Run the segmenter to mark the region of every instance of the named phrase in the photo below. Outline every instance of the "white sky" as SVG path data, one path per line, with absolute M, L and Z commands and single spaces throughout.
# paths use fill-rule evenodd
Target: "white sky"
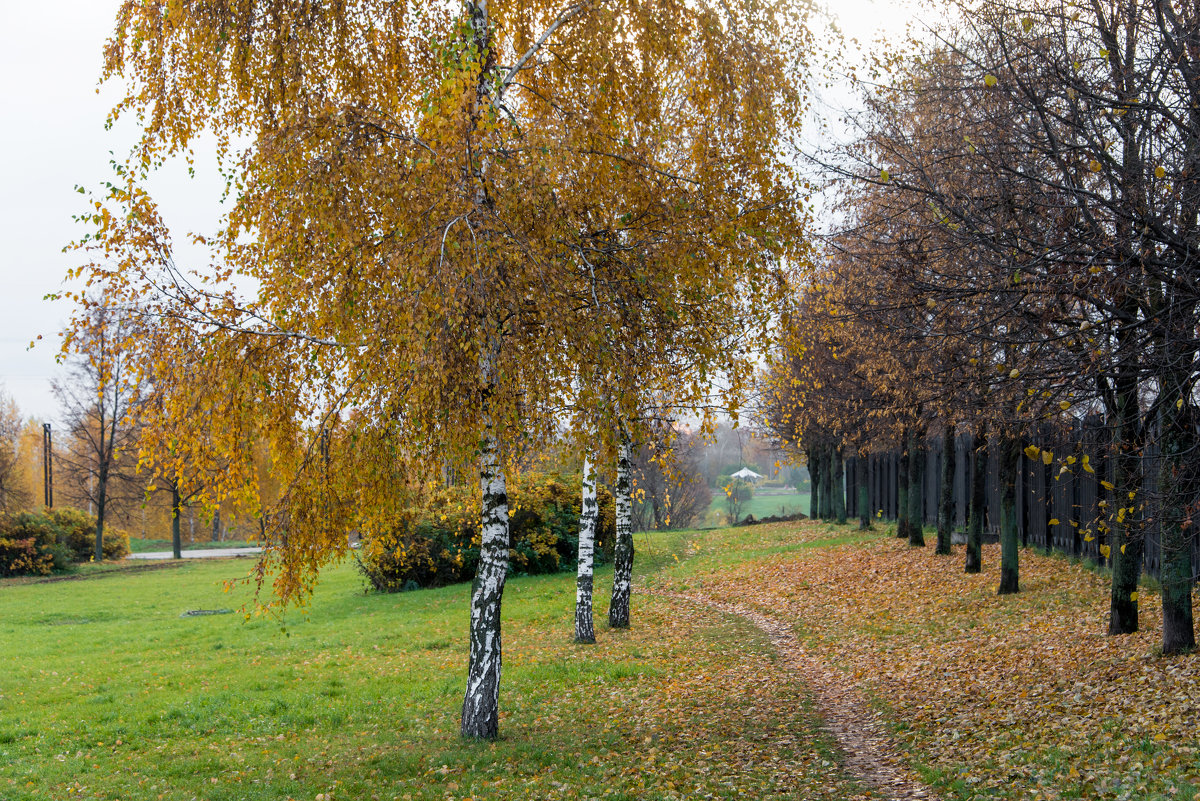
M 43 297 L 62 288 L 62 278 L 77 258 L 61 252 L 64 246 L 87 231 L 72 222 L 71 216 L 85 211 L 85 198 L 74 190 L 76 184 L 94 189 L 110 178 L 110 150 L 122 159 L 135 137 L 128 125 L 106 133 L 103 122 L 119 94 L 111 86 L 96 94 L 103 45 L 111 31 L 119 0 L 62 0 L 52 3 L 23 0 L 0 0 L 0 152 L 6 160 L 0 194 L 0 384 L 16 401 L 24 413 L 43 421 L 56 418 L 56 406 L 49 389 L 50 378 L 57 374 L 57 334 L 70 310 L 63 305 L 44 301 Z M 190 180 L 181 167 L 158 176 L 152 188 L 168 222 L 178 231 L 202 229 L 219 215 L 220 184 L 211 176 Z M 829 4 L 847 33 L 865 42 L 881 35 L 901 36 L 908 16 L 894 0 L 832 0 Z M 44 338 L 31 351 L 27 346 L 40 334 Z

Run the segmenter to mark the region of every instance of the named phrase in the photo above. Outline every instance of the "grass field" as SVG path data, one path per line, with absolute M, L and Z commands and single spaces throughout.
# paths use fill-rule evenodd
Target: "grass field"
M 783 494 L 769 495 L 758 493 L 748 502 L 743 503 L 739 518 L 744 519 L 746 515 L 751 514 L 757 519 L 770 516 L 789 516 L 798 513 L 809 514 L 810 494 L 792 491 Z M 723 492 L 718 489 L 714 493 L 708 512 L 705 517 L 705 526 L 721 526 L 728 525 L 728 502 Z
M 817 799 L 876 798 L 846 778 L 830 740 L 817 728 L 807 690 L 783 672 L 763 635 L 743 622 L 652 593 L 664 591 L 738 601 L 789 621 L 808 650 L 833 670 L 852 675 L 894 733 L 905 757 L 945 801 L 1096 798 L 1135 801 L 1200 798 L 1200 657 L 1157 657 L 1158 601 L 1153 586 L 1143 586 L 1143 632 L 1122 637 L 1104 637 L 1107 577 L 1066 559 L 1022 551 L 1022 593 L 998 597 L 997 546 L 985 547 L 983 574 L 963 575 L 960 550 L 949 559 L 895 540 L 889 532 L 800 523 L 639 536 L 632 631 L 611 633 L 602 624 L 609 573 L 598 580 L 598 643 L 589 647 L 571 643 L 574 582 L 571 574 L 510 579 L 504 605 L 505 660 L 500 741 L 467 743 L 456 734 L 465 667 L 469 588 L 464 585 L 389 596 L 365 595 L 351 567 L 330 570 L 308 609 L 279 621 L 233 614 L 181 617 L 187 611 L 237 609 L 250 597 L 245 586 L 224 593 L 223 582 L 245 573 L 249 560 L 201 561 L 128 571 L 92 565 L 81 580 L 0 583 L 0 799 L 273 799 L 780 798 Z
M 134 553 L 172 551 L 172 540 L 146 539 L 130 537 L 130 550 Z M 184 543 L 181 550 L 198 550 L 218 548 L 235 548 L 250 547 L 257 544 L 243 541 L 220 541 L 214 542 L 209 541 L 205 542 Z
M 225 594 L 221 584 L 246 572 L 248 562 L 223 560 L 85 580 L 0 585 L 0 711 L 0 799 L 267 799 L 584 798 L 770 797 L 804 787 L 804 798 L 840 798 L 846 791 L 828 743 L 815 729 L 804 690 L 774 681 L 768 645 L 753 627 L 689 610 L 686 627 L 665 603 L 638 597 L 632 631 L 616 633 L 598 625 L 598 643 L 590 648 L 571 643 L 575 581 L 570 574 L 509 580 L 504 609 L 505 664 L 500 742 L 464 743 L 456 733 L 465 670 L 468 585 L 388 596 L 365 595 L 351 567 L 330 570 L 306 613 L 288 613 L 285 623 L 233 614 L 180 618 L 187 610 L 237 608 L 249 597 L 244 587 Z M 660 536 L 639 539 L 640 575 L 675 565 L 685 541 Z M 606 574 L 602 572 L 596 598 L 606 599 Z

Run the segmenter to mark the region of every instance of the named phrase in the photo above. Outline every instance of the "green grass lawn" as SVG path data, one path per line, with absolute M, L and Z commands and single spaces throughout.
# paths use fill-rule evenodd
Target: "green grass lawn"
M 809 515 L 810 493 L 791 491 L 785 494 L 771 495 L 757 493 L 750 501 L 743 504 L 740 514 L 742 519 L 751 514 L 757 519 L 770 516 L 789 516 L 798 513 Z M 709 526 L 719 526 L 728 525 L 728 502 L 724 492 L 719 489 L 714 492 L 713 498 L 705 518 L 705 524 Z
M 366 595 L 354 570 L 345 565 L 329 570 L 307 610 L 288 612 L 285 622 L 233 614 L 181 618 L 189 610 L 239 609 L 250 597 L 246 586 L 225 593 L 223 583 L 246 573 L 247 560 L 223 560 L 50 583 L 0 582 L 0 799 L 326 799 L 771 797 L 840 798 L 850 796 L 827 738 L 818 732 L 803 688 L 779 681 L 768 644 L 756 629 L 718 615 L 636 595 L 632 631 L 612 632 L 603 627 L 609 573 L 601 570 L 597 590 L 598 643 L 589 647 L 571 643 L 575 579 L 571 574 L 511 579 L 505 594 L 501 740 L 491 743 L 463 742 L 457 731 L 466 662 L 469 585 L 393 595 Z M 658 534 L 638 539 L 638 575 L 681 570 L 690 552 L 686 538 Z
M 167 540 L 134 538 L 130 537 L 130 550 L 134 553 L 172 551 L 172 541 Z M 183 543 L 182 550 L 193 550 L 254 547 L 256 543 L 241 541 L 219 541 L 215 542 L 208 541 L 204 542 Z

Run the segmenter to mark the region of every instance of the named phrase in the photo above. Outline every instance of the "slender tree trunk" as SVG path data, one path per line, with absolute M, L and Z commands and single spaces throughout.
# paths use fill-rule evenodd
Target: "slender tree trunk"
M 821 486 L 819 458 L 817 456 L 818 450 L 809 448 L 806 453 L 810 478 L 810 502 L 809 515 L 810 519 L 815 520 L 819 518 L 821 510 L 820 492 Z
M 898 472 L 898 496 L 896 537 L 900 539 L 909 539 L 910 515 L 909 499 L 910 485 L 910 468 L 911 456 L 909 451 L 910 431 L 906 427 L 902 432 L 901 439 L 901 449 Z
M 952 554 L 952 534 L 954 526 L 955 499 L 954 489 L 956 446 L 955 448 L 956 430 L 954 424 L 947 424 L 943 436 L 940 480 L 941 482 L 938 509 L 938 513 L 936 554 L 947 555 Z
M 908 542 L 911 547 L 925 547 L 923 519 L 924 515 L 924 487 L 926 472 L 926 451 L 924 443 L 924 426 L 912 429 L 909 451 L 909 505 Z
M 214 510 L 214 513 L 212 523 L 212 541 L 217 542 L 221 541 L 221 526 L 220 511 L 219 508 Z
M 1137 382 L 1131 378 L 1122 378 L 1117 395 L 1117 420 L 1114 435 L 1114 472 L 1112 481 L 1116 491 L 1110 493 L 1108 537 L 1112 574 L 1110 604 L 1109 635 L 1137 632 L 1139 624 L 1137 593 L 1142 566 L 1144 542 L 1138 513 L 1121 515 L 1118 510 L 1128 503 L 1129 492 L 1141 493 L 1140 454 L 1143 446 L 1137 394 Z
M 986 503 L 986 482 L 988 455 L 986 423 L 979 423 L 974 439 L 974 451 L 970 467 L 970 499 L 966 549 L 964 569 L 966 573 L 980 573 L 982 565 L 982 536 Z
M 180 523 L 181 507 L 181 499 L 178 484 L 176 483 L 172 485 L 172 520 L 171 524 L 172 532 L 172 542 L 173 558 L 178 559 L 182 559 L 182 544 Z
M 859 531 L 871 530 L 871 512 L 869 508 L 870 499 L 869 490 L 869 456 L 860 452 L 856 461 L 856 479 L 858 498 Z
M 1000 530 L 1001 561 L 999 594 L 1010 594 L 1019 592 L 1019 535 L 1016 511 L 1016 480 L 1020 454 L 1020 441 L 1018 437 L 1006 435 L 1001 438 L 999 446 L 999 478 L 1001 490 L 1000 507 Z
M 826 445 L 821 449 L 822 473 L 822 505 L 821 516 L 824 521 L 831 522 L 834 518 L 834 510 L 833 491 L 834 487 L 833 474 L 833 449 L 831 445 Z
M 108 478 L 106 465 L 102 463 L 98 472 L 96 499 L 97 520 L 95 530 L 95 552 L 94 557 L 96 564 L 104 561 L 103 542 L 107 501 L 107 488 Z
M 609 612 L 609 627 L 616 629 L 624 629 L 630 627 L 630 601 L 634 548 L 631 523 L 631 470 L 630 445 L 627 435 L 622 431 L 618 454 L 616 482 L 614 489 L 616 512 L 616 531 L 614 553 L 614 573 Z
M 1163 655 L 1170 655 L 1194 649 L 1196 644 L 1192 606 L 1193 575 L 1191 562 L 1192 542 L 1189 508 L 1196 496 L 1195 427 L 1186 379 L 1178 377 L 1165 387 L 1164 400 L 1158 416 L 1161 460 L 1158 485 L 1161 501 L 1160 521 L 1162 606 L 1163 612 Z
M 461 735 L 468 738 L 493 739 L 498 736 L 499 695 L 502 663 L 501 604 L 508 569 L 510 538 L 506 478 L 491 412 L 491 397 L 494 390 L 499 346 L 492 342 L 480 363 L 485 389 L 482 395 L 484 429 L 480 447 L 481 531 L 480 558 L 472 588 L 468 674 L 462 711 Z
M 845 484 L 845 464 L 842 446 L 829 448 L 833 462 L 832 480 L 833 488 L 833 513 L 838 525 L 845 525 L 847 521 L 847 510 Z
M 578 549 L 576 606 L 575 615 L 575 641 L 579 643 L 590 644 L 595 642 L 593 611 L 593 565 L 596 522 L 598 518 L 598 505 L 595 474 L 589 456 L 584 456 L 580 521 Z

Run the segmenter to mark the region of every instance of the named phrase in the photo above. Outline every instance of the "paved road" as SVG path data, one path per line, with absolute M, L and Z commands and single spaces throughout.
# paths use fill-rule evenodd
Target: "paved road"
M 183 559 L 222 558 L 255 555 L 260 554 L 263 548 L 257 547 L 244 548 L 207 549 L 185 550 L 181 551 Z M 157 560 L 167 560 L 173 558 L 173 554 L 170 550 L 129 554 L 128 559 Z

